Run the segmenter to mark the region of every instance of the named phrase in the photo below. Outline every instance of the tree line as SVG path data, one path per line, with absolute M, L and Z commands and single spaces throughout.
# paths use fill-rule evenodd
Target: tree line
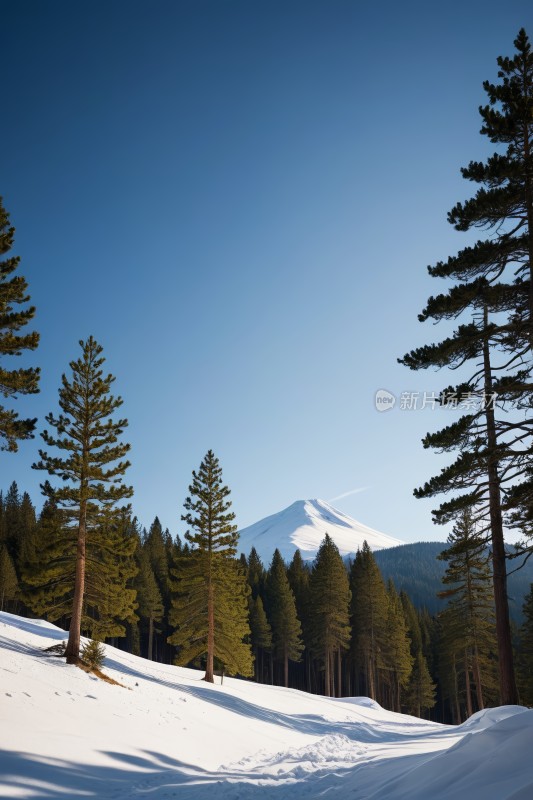
M 92 530 L 86 544 L 86 577 L 80 629 L 84 635 L 113 644 L 145 658 L 203 668 L 208 682 L 225 673 L 329 696 L 367 695 L 387 708 L 449 722 L 461 722 L 476 710 L 498 703 L 497 649 L 491 581 L 491 564 L 484 540 L 468 514 L 456 525 L 441 556 L 446 565 L 441 594 L 447 598 L 447 606 L 436 616 L 414 606 L 406 592 L 397 592 L 392 581 L 385 582 L 371 550 L 365 542 L 353 561 L 346 563 L 327 534 L 312 564 L 304 562 L 298 549 L 288 565 L 276 549 L 270 565 L 263 565 L 256 551 L 238 556 L 238 539 L 230 507 L 229 489 L 223 485 L 219 462 L 210 450 L 191 482 L 184 520 L 190 527 L 183 538 L 173 538 L 156 517 L 147 531 L 133 517 L 124 514 L 113 527 L 102 525 Z M 29 496 L 14 484 L 0 498 L 0 588 L 2 609 L 43 618 L 68 628 L 75 594 L 77 538 L 59 507 L 48 498 L 38 516 Z M 515 638 L 521 699 L 525 703 L 533 702 L 533 590 L 524 601 L 525 622 Z

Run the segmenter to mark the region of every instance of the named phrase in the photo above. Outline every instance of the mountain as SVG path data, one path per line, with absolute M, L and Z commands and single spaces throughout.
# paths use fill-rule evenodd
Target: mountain
M 240 534 L 239 550 L 247 555 L 254 546 L 265 566 L 270 563 L 275 549 L 279 550 L 284 560 L 290 561 L 296 549 L 300 549 L 303 560 L 313 560 L 326 533 L 333 539 L 343 557 L 355 554 L 366 539 L 372 551 L 402 545 L 401 541 L 368 527 L 336 509 L 323 500 L 316 499 L 297 501 L 283 510 L 267 517 L 241 530 Z
M 445 601 L 437 597 L 437 593 L 443 589 L 442 578 L 446 568 L 446 562 L 438 560 L 437 556 L 448 546 L 445 542 L 417 542 L 375 552 L 375 558 L 385 581 L 392 579 L 398 591 L 403 589 L 409 596 L 417 608 L 425 607 L 433 615 L 444 608 Z M 526 560 L 518 558 L 508 561 L 508 594 L 510 614 L 514 622 L 519 625 L 523 622 L 522 608 L 525 597 L 533 583 L 533 559 Z

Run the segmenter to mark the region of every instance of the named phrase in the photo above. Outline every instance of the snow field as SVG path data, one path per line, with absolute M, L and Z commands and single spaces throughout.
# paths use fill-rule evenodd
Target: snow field
M 445 726 L 386 711 L 368 698 L 327 698 L 225 677 L 223 686 L 204 684 L 201 672 L 146 661 L 106 645 L 105 672 L 126 687 L 112 686 L 43 652 L 44 648 L 67 637 L 65 632 L 49 624 L 0 612 L 0 798 L 96 798 L 120 800 L 139 798 L 198 800 L 209 797 L 245 800 L 252 798 L 317 798 L 325 794 L 358 800 L 444 800 L 466 797 L 470 800 L 530 800 L 533 796 L 533 711 L 516 706 L 481 711 L 460 727 Z

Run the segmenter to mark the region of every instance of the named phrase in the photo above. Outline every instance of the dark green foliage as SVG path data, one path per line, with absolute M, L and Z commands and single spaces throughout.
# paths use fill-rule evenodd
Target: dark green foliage
M 522 703 L 529 706 L 533 706 L 533 583 L 523 605 L 524 622 L 520 630 L 520 644 L 519 657 L 521 700 Z
M 21 276 L 14 274 L 21 259 L 16 256 L 9 256 L 0 261 L 0 359 L 6 356 L 20 356 L 26 351 L 36 350 L 39 340 L 39 334 L 35 332 L 23 334 L 19 333 L 35 316 L 35 307 L 26 305 L 29 301 L 27 281 Z M 0 405 L 0 449 L 14 452 L 18 451 L 18 441 L 33 438 L 36 419 L 21 419 L 14 410 Z M 9 369 L 0 365 L 0 395 L 11 400 L 16 399 L 19 395 L 32 394 L 39 392 L 39 368 L 29 368 Z M 12 248 L 15 230 L 10 224 L 8 215 L 0 197 L 0 257 L 6 256 Z
M 252 596 L 254 599 L 259 595 L 264 593 L 265 580 L 266 576 L 266 572 L 261 560 L 255 548 L 253 546 L 246 564 L 247 576 L 247 580 L 252 592 Z
M 425 652 L 429 649 L 430 637 L 427 618 L 422 621 L 408 595 L 403 590 L 400 595 L 410 646 L 410 651 L 413 664 L 405 694 L 404 704 L 409 713 L 419 716 L 435 706 L 435 685 L 432 681 Z
M 387 612 L 388 606 L 387 596 L 382 577 L 373 555 L 366 541 L 362 548 L 357 554 L 350 571 L 352 639 L 352 654 L 355 667 L 356 694 L 365 694 L 373 699 L 377 699 L 378 687 L 378 671 L 382 663 L 382 655 L 385 645 Z
M 264 682 L 265 669 L 264 658 L 265 654 L 270 652 L 272 647 L 272 631 L 265 612 L 261 596 L 258 595 L 254 600 L 252 596 L 250 598 L 250 618 L 251 640 L 255 663 L 255 677 L 257 681 Z
M 417 609 L 427 609 L 432 616 L 443 610 L 446 601 L 436 596 L 440 589 L 445 570 L 445 562 L 438 560 L 438 556 L 447 545 L 443 542 L 420 542 L 377 551 L 373 555 L 386 582 L 391 578 L 398 589 L 405 591 Z M 511 563 L 521 569 L 511 571 L 508 577 L 509 603 L 512 618 L 520 625 L 522 621 L 522 605 L 533 579 L 533 558 L 523 564 L 523 559 L 517 559 Z M 515 551 L 510 547 L 510 553 Z
M 305 617 L 309 614 L 309 586 L 311 570 L 307 564 L 303 561 L 300 550 L 296 549 L 287 571 L 287 576 L 295 598 L 297 614 L 303 625 Z
M 17 598 L 19 591 L 18 581 L 15 569 L 13 563 L 6 546 L 0 543 L 0 611 L 6 610 L 10 605 Z
M 317 554 L 309 582 L 309 615 L 310 619 L 307 634 L 307 643 L 312 653 L 321 660 L 324 670 L 325 696 L 334 696 L 334 663 L 336 658 L 340 665 L 342 653 L 349 648 L 351 635 L 350 624 L 350 606 L 351 594 L 345 565 L 333 540 L 326 534 Z M 341 687 L 337 685 L 337 693 L 340 697 Z
M 390 580 L 387 589 L 387 603 L 384 630 L 384 637 L 379 660 L 381 683 L 385 684 L 388 697 L 387 707 L 399 712 L 401 708 L 402 692 L 407 688 L 411 674 L 413 661 L 410 650 L 410 640 L 408 636 L 408 630 L 401 601 L 393 584 Z
M 185 505 L 187 514 L 181 517 L 191 527 L 184 536 L 192 547 L 187 554 L 182 554 L 173 573 L 176 580 L 169 622 L 177 628 L 168 641 L 178 647 L 177 664 L 187 664 L 202 656 L 206 656 L 206 681 L 214 682 L 214 658 L 218 659 L 228 673 L 249 676 L 254 672 L 249 642 L 248 607 L 247 600 L 249 591 L 242 568 L 235 558 L 237 550 L 238 535 L 229 498 L 230 489 L 222 483 L 222 472 L 218 460 L 210 449 L 206 455 L 197 473 L 193 470 L 193 479 Z
M 125 636 L 125 623 L 135 621 L 136 591 L 131 584 L 137 569 L 134 558 L 136 543 L 132 537 L 129 517 L 114 515 L 108 522 L 88 530 L 86 540 L 87 552 L 81 622 L 81 632 L 100 638 Z M 75 529 L 67 524 L 64 510 L 57 507 L 53 501 L 45 501 L 34 535 L 34 555 L 25 563 L 23 571 L 24 600 L 35 614 L 52 622 L 64 624 L 71 617 L 76 571 L 77 538 Z
M 454 393 L 460 397 L 467 393 L 484 392 L 485 398 L 498 395 L 498 408 L 487 402 L 437 433 L 427 434 L 423 445 L 447 452 L 458 451 L 457 459 L 415 492 L 416 497 L 430 497 L 446 492 L 454 495 L 433 512 L 437 524 L 457 519 L 468 509 L 483 525 L 483 531 L 490 535 L 493 557 L 493 579 L 499 659 L 500 699 L 502 703 L 517 703 L 507 594 L 503 518 L 506 511 L 509 522 L 533 532 L 533 460 L 530 455 L 533 419 L 530 414 L 533 340 L 533 195 L 533 55 L 527 35 L 522 28 L 514 42 L 516 51 L 512 58 L 498 57 L 498 84 L 483 83 L 490 102 L 479 109 L 483 122 L 481 133 L 502 149 L 482 163 L 472 161 L 462 172 L 464 178 L 481 186 L 470 200 L 456 205 L 447 216 L 458 231 L 481 228 L 488 237 L 429 269 L 430 275 L 456 282 L 446 293 L 430 298 L 419 320 L 455 320 L 467 312 L 470 317 L 442 342 L 413 350 L 400 361 L 412 369 L 469 367 L 469 375 L 460 385 L 443 389 L 443 400 Z M 502 415 L 500 409 L 518 409 L 518 415 Z
M 295 599 L 287 577 L 286 568 L 280 553 L 276 548 L 268 573 L 266 586 L 267 614 L 272 630 L 272 646 L 274 658 L 283 664 L 284 685 L 288 687 L 288 661 L 299 661 L 303 649 L 301 625 L 297 615 Z
M 485 537 L 477 533 L 470 514 L 466 511 L 448 538 L 449 547 L 440 555 L 440 559 L 448 562 L 443 582 L 448 588 L 440 593 L 441 597 L 448 599 L 448 606 L 441 620 L 443 629 L 444 651 L 448 664 L 461 665 L 466 712 L 469 717 L 474 710 L 485 708 L 487 697 L 492 702 L 495 698 L 495 659 L 496 641 L 491 578 L 488 555 L 485 549 Z
M 146 547 L 140 547 L 140 552 L 138 556 L 138 561 L 139 571 L 134 584 L 137 592 L 138 613 L 141 618 L 147 620 L 149 632 L 148 634 L 147 657 L 151 661 L 153 657 L 153 640 L 154 632 L 158 632 L 155 624 L 161 622 L 164 616 L 165 611 L 160 592 L 149 557 Z
M 409 712 L 419 717 L 425 712 L 434 707 L 435 703 L 435 685 L 428 669 L 427 662 L 421 650 L 418 650 L 414 656 L 413 665 L 406 694 L 406 705 Z
M 105 649 L 102 643 L 96 640 L 91 639 L 81 647 L 81 659 L 84 664 L 91 669 L 96 670 L 101 670 L 105 660 Z
M 61 485 L 54 487 L 47 481 L 42 487 L 44 494 L 63 510 L 64 525 L 72 527 L 76 539 L 74 589 L 67 653 L 67 661 L 75 664 L 79 656 L 79 647 L 85 591 L 86 561 L 91 560 L 98 564 L 103 557 L 110 570 L 114 569 L 113 555 L 120 536 L 119 532 L 128 509 L 116 509 L 116 503 L 132 496 L 133 490 L 122 484 L 122 477 L 130 463 L 124 459 L 131 446 L 119 441 L 128 421 L 124 419 L 115 420 L 112 416 L 122 404 L 122 398 L 110 395 L 110 388 L 114 380 L 112 375 L 103 376 L 102 348 L 91 336 L 86 342 L 80 341 L 82 357 L 70 363 L 72 374 L 70 380 L 63 374 L 59 398 L 61 413 L 57 417 L 50 413 L 46 418 L 48 424 L 57 431 L 54 436 L 46 430 L 41 434 L 47 445 L 59 451 L 59 455 L 51 455 L 43 450 L 39 451 L 41 460 L 33 466 L 63 480 Z M 110 604 L 122 597 L 119 585 L 114 592 L 106 594 L 104 615 L 108 620 L 114 614 Z M 90 536 L 92 531 L 99 531 L 99 556 L 92 551 Z M 118 566 L 114 574 L 117 580 L 122 571 Z

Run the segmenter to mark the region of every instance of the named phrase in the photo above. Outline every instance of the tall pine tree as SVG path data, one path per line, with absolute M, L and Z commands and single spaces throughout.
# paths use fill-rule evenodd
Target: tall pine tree
M 472 360 L 478 361 L 465 382 L 444 391 L 443 397 L 467 395 L 480 389 L 486 396 L 497 394 L 499 407 L 510 406 L 516 413 L 497 417 L 489 404 L 476 413 L 468 414 L 436 434 L 429 434 L 423 444 L 447 451 L 459 450 L 457 461 L 415 493 L 420 497 L 458 490 L 463 493 L 444 504 L 435 513 L 436 522 L 454 519 L 467 507 L 485 515 L 491 538 L 493 558 L 493 577 L 499 656 L 500 698 L 503 703 L 517 703 L 507 594 L 502 512 L 508 511 L 509 520 L 532 531 L 533 469 L 531 402 L 531 374 L 533 367 L 533 152 L 533 55 L 527 35 L 522 28 L 515 41 L 516 52 L 512 58 L 498 57 L 498 83 L 483 83 L 490 103 L 480 108 L 483 124 L 480 132 L 501 148 L 483 163 L 474 161 L 461 171 L 464 178 L 481 186 L 470 200 L 456 205 L 447 217 L 458 231 L 482 229 L 487 237 L 460 251 L 457 255 L 428 268 L 431 276 L 456 281 L 446 294 L 431 297 L 419 320 L 454 320 L 468 312 L 472 320 L 458 326 L 454 334 L 438 344 L 422 347 L 406 355 L 401 361 L 413 369 L 445 366 L 455 369 Z
M 191 546 L 189 553 L 179 559 L 179 567 L 175 572 L 176 581 L 170 621 L 177 628 L 168 641 L 179 648 L 177 662 L 185 665 L 201 656 L 206 656 L 205 682 L 214 682 L 214 663 L 216 658 L 230 674 L 253 675 L 253 662 L 249 643 L 245 640 L 250 636 L 247 599 L 249 591 L 243 571 L 236 559 L 238 536 L 234 513 L 230 511 L 229 488 L 222 483 L 222 469 L 212 450 L 209 450 L 197 471 L 193 471 L 188 496 L 184 505 L 187 513 L 181 517 L 190 527 L 184 536 Z
M 38 451 L 41 459 L 33 468 L 47 471 L 49 475 L 62 479 L 62 485 L 54 487 L 47 481 L 42 487 L 44 494 L 65 510 L 65 517 L 76 532 L 76 557 L 71 619 L 66 653 L 67 663 L 78 664 L 85 585 L 88 531 L 105 524 L 113 532 L 116 503 L 132 496 L 133 490 L 122 483 L 122 478 L 130 463 L 124 459 L 131 446 L 119 440 L 128 421 L 124 419 L 113 420 L 112 414 L 122 405 L 122 398 L 110 395 L 110 388 L 115 378 L 110 374 L 104 376 L 102 366 L 105 360 L 102 354 L 102 348 L 91 335 L 86 342 L 80 341 L 82 356 L 69 364 L 72 374 L 70 380 L 64 375 L 59 393 L 60 414 L 56 417 L 51 412 L 45 419 L 56 432 L 55 436 L 46 430 L 41 434 L 47 445 L 58 450 L 60 454 L 54 456 L 43 450 Z
M 342 672 L 341 665 L 342 653 L 348 649 L 351 637 L 350 620 L 350 604 L 351 596 L 347 571 L 338 549 L 327 533 L 321 544 L 316 557 L 309 583 L 310 622 L 309 627 L 309 646 L 313 653 L 319 657 L 324 667 L 324 684 L 326 696 L 335 696 L 335 659 L 337 661 L 336 695 L 342 696 Z
M 350 572 L 352 639 L 352 655 L 354 664 L 357 693 L 366 695 L 373 699 L 378 699 L 378 682 L 379 672 L 382 662 L 382 656 L 386 643 L 386 625 L 388 605 L 387 596 L 382 576 L 366 540 L 357 554 Z
M 272 651 L 275 658 L 283 664 L 283 681 L 287 688 L 289 684 L 289 661 L 299 661 L 303 649 L 301 625 L 297 615 L 296 605 L 294 595 L 289 583 L 285 565 L 278 548 L 274 553 L 268 574 L 266 588 L 267 614 L 272 630 Z

